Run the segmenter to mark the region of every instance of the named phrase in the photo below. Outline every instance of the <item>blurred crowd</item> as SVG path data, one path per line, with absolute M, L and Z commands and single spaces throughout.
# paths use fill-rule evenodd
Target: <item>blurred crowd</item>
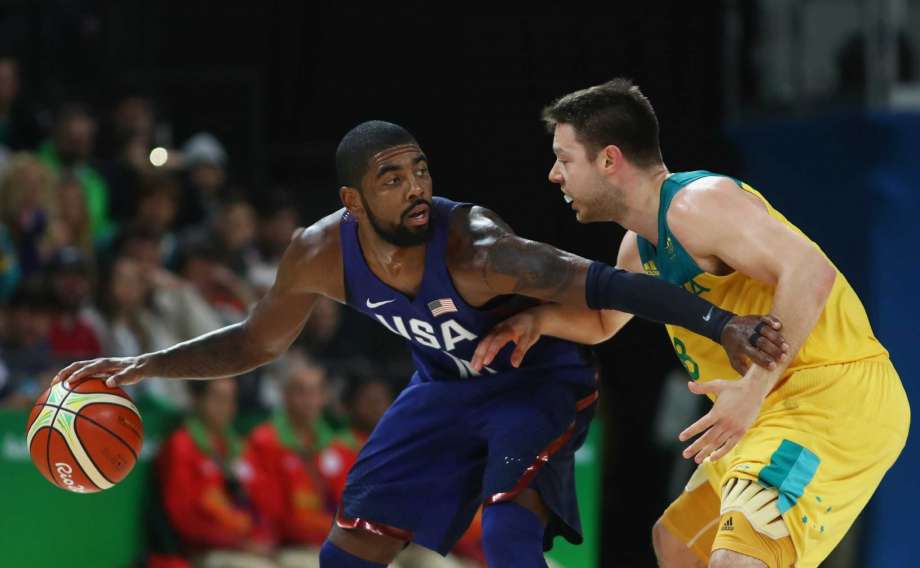
M 156 101 L 144 96 L 125 96 L 106 109 L 94 109 L 76 100 L 44 106 L 23 96 L 17 59 L 0 55 L 0 408 L 29 408 L 57 371 L 71 361 L 102 356 L 131 356 L 163 348 L 242 319 L 272 283 L 279 261 L 296 228 L 306 222 L 304 197 L 290 187 L 245 188 L 234 179 L 233 160 L 217 137 L 201 131 L 179 144 L 162 143 Z M 127 389 L 143 412 L 159 411 L 176 416 L 179 427 L 162 445 L 155 467 L 156 500 L 149 529 L 151 566 L 311 566 L 338 508 L 347 472 L 363 442 L 411 372 L 411 362 L 399 339 L 331 301 L 318 302 L 301 336 L 284 360 L 240 377 L 217 381 L 148 380 Z M 478 566 L 481 561 L 475 527 L 447 561 L 409 547 L 402 566 Z

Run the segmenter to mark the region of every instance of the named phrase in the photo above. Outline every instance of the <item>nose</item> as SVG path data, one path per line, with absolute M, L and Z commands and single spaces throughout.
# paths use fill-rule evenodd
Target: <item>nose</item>
M 420 197 L 423 197 L 425 191 L 423 187 L 418 178 L 413 174 L 409 179 L 409 190 L 407 196 L 408 201 L 412 201 Z
M 548 177 L 549 181 L 553 183 L 561 185 L 563 182 L 563 178 L 559 167 L 559 163 L 557 160 L 553 165 L 549 172 Z

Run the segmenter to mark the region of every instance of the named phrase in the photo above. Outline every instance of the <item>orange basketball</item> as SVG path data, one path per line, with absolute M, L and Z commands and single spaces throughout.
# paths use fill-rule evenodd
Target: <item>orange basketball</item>
M 108 388 L 101 379 L 90 379 L 78 385 L 72 390 L 59 383 L 46 390 L 38 399 L 32 410 L 26 427 L 27 443 L 34 465 L 49 482 L 63 489 L 80 493 L 94 493 L 110 488 L 126 477 L 136 463 L 143 441 L 143 424 L 137 409 L 128 395 L 121 388 Z

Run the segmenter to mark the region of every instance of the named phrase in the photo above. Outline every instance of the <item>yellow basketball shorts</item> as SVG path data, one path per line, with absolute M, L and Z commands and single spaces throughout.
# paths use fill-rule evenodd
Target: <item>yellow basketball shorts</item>
M 684 492 L 663 514 L 662 523 L 705 561 L 714 548 L 725 548 L 759 558 L 776 558 L 775 562 L 764 560 L 772 567 L 786 556 L 759 532 L 746 530 L 750 523 L 742 522 L 742 530 L 724 530 L 722 490 L 733 479 L 749 480 L 779 493 L 776 503 L 794 547 L 796 568 L 811 568 L 823 561 L 844 536 L 904 447 L 910 422 L 910 408 L 899 378 L 887 355 L 859 361 L 800 370 L 790 376 L 765 399 L 760 415 L 738 445 L 718 462 L 703 462 Z M 701 483 L 703 474 L 709 483 Z

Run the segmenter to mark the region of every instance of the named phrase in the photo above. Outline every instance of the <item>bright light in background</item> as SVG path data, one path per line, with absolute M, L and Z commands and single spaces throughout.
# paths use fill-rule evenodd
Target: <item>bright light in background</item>
M 152 149 L 149 156 L 150 163 L 155 167 L 161 167 L 167 162 L 168 158 L 168 153 L 166 149 L 162 147 L 157 147 Z

